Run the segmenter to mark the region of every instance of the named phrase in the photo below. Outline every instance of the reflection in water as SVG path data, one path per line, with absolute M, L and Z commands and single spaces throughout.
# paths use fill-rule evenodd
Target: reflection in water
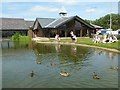
M 94 88 L 92 87 L 101 88 L 99 87 L 108 88 L 114 88 L 118 87 L 118 74 L 117 70 L 118 62 L 118 58 L 119 54 L 106 51 L 92 48 L 89 48 L 72 45 L 63 45 L 55 44 L 57 45 L 45 44 L 34 44 L 36 43 L 25 44 L 15 43 L 9 42 L 9 48 L 7 47 L 7 43 L 3 41 L 2 46 L 3 52 L 3 60 L 2 58 L 3 64 L 3 87 L 8 88 L 36 88 L 46 88 L 44 87 L 52 88 L 56 87 L 57 88 L 81 88 L 79 87 L 86 88 Z M 98 80 L 93 79 L 92 75 L 94 71 L 97 77 L 98 76 L 102 79 Z M 28 78 L 29 76 L 35 78 Z M 37 73 L 37 77 L 33 77 L 36 75 Z
M 77 50 L 77 46 L 73 45 L 72 47 L 71 45 L 71 55 L 74 55 L 76 57 Z
M 93 52 L 95 52 L 95 55 L 101 55 L 103 52 L 103 50 L 97 50 L 97 49 Z
M 118 70 L 118 63 L 116 63 L 116 58 L 118 61 L 118 54 L 113 52 L 106 51 L 97 49 L 95 49 L 95 55 L 103 55 L 107 56 L 109 61 L 111 61 L 109 65 L 109 69 L 114 70 Z
M 109 53 L 105 53 L 109 55 L 108 56 L 110 59 L 112 63 L 110 68 L 114 70 L 118 70 L 118 65 L 116 65 L 116 63 L 115 58 L 117 54 L 115 53 L 107 52 Z M 117 59 L 118 59 L 118 58 L 117 57 Z
M 55 47 L 57 53 L 61 52 L 60 51 L 60 50 L 61 45 L 60 44 L 56 44 Z
M 107 56 L 109 56 L 107 57 L 111 60 L 114 60 L 117 54 L 117 53 L 106 51 L 97 49 L 96 48 L 94 52 L 96 56 L 97 55 L 101 55 L 103 54 Z
M 108 52 L 106 53 L 111 60 L 115 60 L 114 59 L 116 55 L 117 54 L 112 52 Z
M 32 48 L 32 46 L 35 45 L 31 42 L 29 43 L 27 42 L 28 43 L 24 42 L 14 41 L 16 42 L 8 41 L 2 41 L 1 45 L 2 49 L 12 48 L 16 49 L 17 48 L 24 48 L 28 47 Z
M 46 62 L 49 63 L 47 67 L 49 66 L 49 65 L 53 67 L 57 67 L 60 69 L 57 71 L 69 72 L 74 73 L 81 69 L 84 66 L 90 65 L 88 63 L 86 64 L 85 62 L 85 65 L 83 61 L 86 61 L 89 56 L 90 58 L 90 56 L 92 52 L 89 48 L 86 48 L 78 47 L 74 45 L 73 46 L 67 45 L 67 46 L 56 44 L 58 45 L 49 45 L 41 44 L 37 44 L 36 48 L 35 46 L 34 48 L 37 58 L 36 62 L 41 62 L 42 65 L 42 62 Z M 45 61 L 48 60 L 49 60 L 49 62 Z

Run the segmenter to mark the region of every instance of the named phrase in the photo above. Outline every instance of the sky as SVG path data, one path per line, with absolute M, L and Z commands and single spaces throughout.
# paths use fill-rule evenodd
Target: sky
M 15 18 L 23 18 L 27 20 L 35 20 L 37 18 L 59 18 L 59 12 L 63 6 L 65 8 L 67 12 L 67 16 L 73 16 L 77 15 L 82 18 L 85 19 L 92 20 L 99 19 L 101 17 L 105 16 L 106 14 L 110 14 L 110 12 L 113 13 L 117 14 L 118 12 L 118 3 L 116 0 L 115 2 L 113 1 L 109 2 L 104 0 L 104 2 L 101 2 L 102 0 L 98 2 L 90 1 L 92 2 L 82 2 L 75 0 L 69 0 L 71 1 L 63 0 L 58 0 L 53 2 L 49 1 L 48 3 L 48 1 L 40 2 L 41 1 L 33 2 L 34 1 L 30 2 L 25 1 L 27 2 L 25 2 L 21 0 L 22 1 L 17 2 L 9 1 L 11 2 L 5 1 L 7 2 L 2 2 L 0 3 L 2 6 L 2 11 L 0 13 L 0 17 Z

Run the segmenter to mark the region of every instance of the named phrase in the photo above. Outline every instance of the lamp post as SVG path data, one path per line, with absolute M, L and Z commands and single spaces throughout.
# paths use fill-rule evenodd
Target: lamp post
M 112 14 L 110 12 L 110 29 L 112 29 Z
M 110 29 L 112 29 L 112 1 L 110 4 Z

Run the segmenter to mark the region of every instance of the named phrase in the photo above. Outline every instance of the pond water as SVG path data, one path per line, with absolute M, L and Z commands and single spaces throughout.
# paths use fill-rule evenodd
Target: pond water
M 52 44 L 54 45 L 48 44 L 37 44 L 33 43 L 27 44 L 16 43 L 3 41 L 1 47 L 2 45 L 2 87 L 5 88 L 118 88 L 118 71 L 109 68 L 118 66 L 118 58 L 120 54 L 115 53 L 97 49 L 78 46 L 64 45 Z M 60 72 L 68 72 L 70 75 L 68 77 L 64 77 L 60 75 Z M 95 79 L 93 79 L 93 72 L 96 72 L 97 74 L 100 78 L 99 80 Z M 34 74 L 32 78 L 31 75 L 30 75 L 33 70 Z

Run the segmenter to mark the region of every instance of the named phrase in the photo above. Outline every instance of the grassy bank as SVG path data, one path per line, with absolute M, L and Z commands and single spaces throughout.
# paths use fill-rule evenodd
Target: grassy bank
M 120 39 L 118 42 L 112 43 L 93 43 L 92 39 L 93 41 L 93 38 L 78 38 L 78 41 L 74 43 L 79 44 L 84 44 L 89 45 L 102 47 L 106 48 L 115 49 L 120 51 L 120 44 L 119 46 L 120 42 Z M 60 43 L 61 42 L 66 42 L 73 43 L 71 39 L 69 38 L 65 38 L 67 39 L 61 39 Z M 49 40 L 52 42 L 55 40 L 53 39 Z

